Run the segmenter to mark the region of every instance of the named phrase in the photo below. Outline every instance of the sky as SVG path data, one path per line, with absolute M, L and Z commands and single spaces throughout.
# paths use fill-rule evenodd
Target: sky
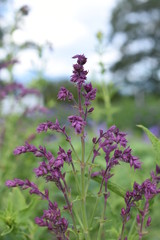
M 104 31 L 106 36 L 110 29 L 109 22 L 111 11 L 118 0 L 56 0 L 47 0 L 43 1 L 37 0 L 15 0 L 15 9 L 25 4 L 29 5 L 31 10 L 29 15 L 25 19 L 22 25 L 22 28 L 16 31 L 13 36 L 14 42 L 21 43 L 27 40 L 33 41 L 39 44 L 43 44 L 46 42 L 50 42 L 53 47 L 53 52 L 44 56 L 45 70 L 47 76 L 54 78 L 64 76 L 70 76 L 72 73 L 72 67 L 73 61 L 72 57 L 76 54 L 84 54 L 88 58 L 88 62 L 86 66 L 89 71 L 89 73 L 93 75 L 97 68 L 98 56 L 95 50 L 97 44 L 96 35 L 97 31 Z M 26 52 L 21 52 L 18 57 L 20 64 L 15 65 L 14 72 L 20 82 L 24 73 L 31 73 L 33 69 L 41 68 L 42 64 L 37 57 L 36 53 L 30 50 Z M 117 57 L 117 52 L 113 49 L 109 49 L 104 57 L 105 64 L 109 64 Z M 29 80 L 29 76 L 27 80 Z

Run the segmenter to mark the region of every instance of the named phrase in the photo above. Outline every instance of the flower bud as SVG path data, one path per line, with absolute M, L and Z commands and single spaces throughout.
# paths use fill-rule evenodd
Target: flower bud
M 149 227 L 151 223 L 151 217 L 149 216 L 147 220 L 146 227 Z

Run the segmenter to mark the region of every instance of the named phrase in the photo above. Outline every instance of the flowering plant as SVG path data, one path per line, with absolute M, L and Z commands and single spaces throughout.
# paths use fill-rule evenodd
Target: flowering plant
M 61 210 L 59 204 L 52 199 L 51 193 L 48 187 L 43 191 L 34 183 L 27 179 L 23 180 L 19 179 L 9 180 L 5 183 L 9 187 L 19 187 L 23 190 L 29 189 L 30 195 L 35 194 L 48 202 L 48 209 L 43 211 L 43 216 L 35 218 L 35 223 L 41 227 L 45 227 L 56 236 L 58 240 L 77 239 L 83 239 L 87 240 L 94 239 L 107 239 L 104 227 L 107 221 L 107 203 L 110 196 L 109 190 L 123 196 L 125 201 L 126 206 L 121 209 L 122 227 L 118 239 L 120 240 L 124 239 L 127 240 L 127 232 L 125 228 L 131 217 L 131 212 L 132 208 L 136 208 L 138 212 L 136 219 L 139 239 L 142 239 L 146 228 L 151 224 L 151 217 L 148 216 L 150 200 L 156 196 L 160 191 L 158 184 L 160 180 L 160 167 L 156 166 L 156 173 L 151 172 L 151 178 L 144 181 L 141 185 L 135 182 L 133 187 L 133 191 L 127 191 L 126 195 L 120 189 L 112 184 L 111 179 L 113 176 L 113 169 L 122 162 L 137 170 L 141 169 L 141 163 L 139 159 L 132 155 L 132 150 L 127 144 L 126 134 L 120 131 L 116 126 L 111 126 L 107 131 L 99 130 L 99 136 L 92 139 L 92 146 L 88 155 L 86 153 L 87 120 L 88 116 L 94 109 L 91 105 L 92 101 L 96 98 L 96 90 L 91 83 L 86 83 L 87 76 L 88 72 L 84 68 L 87 58 L 83 55 L 76 55 L 72 58 L 77 59 L 77 63 L 73 65 L 73 73 L 71 80 L 77 89 L 78 100 L 63 86 L 58 93 L 58 99 L 63 101 L 68 100 L 73 102 L 78 114 L 67 117 L 69 122 L 80 142 L 81 150 L 81 157 L 76 151 L 73 140 L 68 134 L 67 126 L 61 126 L 57 118 L 55 123 L 49 121 L 41 123 L 37 128 L 37 133 L 45 132 L 49 130 L 57 132 L 63 135 L 70 148 L 66 150 L 60 146 L 56 157 L 43 146 L 37 147 L 26 142 L 24 146 L 19 146 L 14 150 L 14 154 L 18 155 L 30 152 L 36 157 L 42 159 L 39 163 L 38 167 L 33 170 L 37 178 L 43 178 L 47 184 L 54 183 L 63 197 L 65 204 Z M 92 214 L 89 215 L 87 200 L 89 196 L 94 196 L 95 202 L 92 210 Z M 74 176 L 74 183 L 76 191 L 72 189 L 68 181 L 68 175 Z M 92 179 L 99 182 L 98 188 L 91 188 Z M 103 208 L 99 210 L 99 202 L 103 201 Z M 144 202 L 143 209 L 138 205 L 139 201 Z M 76 203 L 78 201 L 80 206 L 78 209 Z M 94 223 L 98 223 L 98 228 Z M 70 169 L 68 172 L 66 169 Z

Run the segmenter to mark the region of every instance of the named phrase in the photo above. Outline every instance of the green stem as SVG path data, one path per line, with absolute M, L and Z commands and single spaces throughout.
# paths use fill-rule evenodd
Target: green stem
M 87 159 L 86 163 L 88 163 L 92 154 L 95 149 L 95 145 L 96 146 L 100 139 L 100 137 L 99 137 L 96 142 L 96 144 L 95 142 L 91 150 Z M 92 163 L 94 162 L 94 158 L 93 156 Z M 99 149 L 100 149 L 100 148 L 99 147 Z
M 64 189 L 61 184 L 61 186 L 63 194 L 69 210 L 70 214 L 71 215 L 74 228 L 75 231 L 78 237 L 78 233 L 75 220 L 72 210 L 72 207 L 70 203 L 68 194 L 67 193 L 68 188 L 66 183 L 65 180 L 66 179 L 62 179 L 64 184 Z
M 88 225 L 86 209 L 86 200 L 85 183 L 85 169 L 86 165 L 85 160 L 85 145 L 84 136 L 84 132 L 82 132 L 81 139 L 81 149 L 82 153 L 81 160 L 81 193 L 82 201 L 81 199 L 82 216 L 83 223 L 84 229 L 83 227 L 84 235 L 84 236 L 86 240 L 90 240 L 90 236 L 88 230 Z M 81 86 L 77 86 L 78 94 L 78 102 L 79 112 L 79 116 L 82 117 L 82 113 L 81 96 Z
M 147 199 L 146 198 L 145 206 L 144 204 L 143 214 L 141 218 L 141 222 L 139 234 L 139 240 L 141 240 L 143 236 L 143 228 L 145 216 L 147 215 L 148 211 L 149 203 Z
M 84 232 L 85 238 L 86 240 L 90 240 L 90 236 L 88 230 L 87 214 L 86 211 L 86 199 L 85 182 L 85 147 L 84 136 L 82 136 L 81 139 L 82 152 L 81 169 L 81 182 L 82 200 L 81 204 L 82 210 L 82 215 L 84 227 Z
M 95 211 L 96 211 L 99 198 L 99 197 L 96 198 L 96 202 L 94 206 L 94 207 L 91 218 L 89 225 L 89 227 L 91 227 L 93 223 Z
M 73 161 L 71 164 L 72 166 L 74 176 L 76 183 L 77 188 L 80 195 L 80 189 L 79 182 L 77 177 L 77 173 L 74 167 Z M 78 161 L 80 162 L 80 160 L 76 151 L 75 150 L 73 145 L 72 144 L 70 140 L 68 140 L 72 150 L 74 153 Z M 70 139 L 69 138 L 66 132 L 64 134 L 66 137 L 66 139 Z
M 123 223 L 121 232 L 120 236 L 118 240 L 123 240 L 124 231 L 126 222 L 126 220 L 123 220 Z
M 102 75 L 102 82 L 101 80 L 102 84 L 102 90 L 104 102 L 105 107 L 107 116 L 107 125 L 110 126 L 111 126 L 111 125 L 113 121 L 113 115 L 111 105 L 111 97 L 110 95 L 108 86 L 106 85 L 104 80 L 103 77 L 103 73 Z
M 71 148 L 75 155 L 78 161 L 80 162 L 79 156 L 78 155 L 73 146 L 71 142 L 71 140 L 69 140 L 69 137 L 66 132 L 64 134 L 66 138 L 66 140 L 67 138 L 69 143 L 71 147 Z
M 83 230 L 83 225 L 78 213 L 76 208 L 74 204 L 72 205 L 72 209 L 74 213 L 73 217 L 74 219 L 74 214 L 75 216 L 82 228 Z M 67 196 L 69 200 L 67 203 L 68 206 L 70 200 L 71 203 L 72 201 L 69 191 Z M 79 240 L 79 238 L 78 232 L 76 229 L 76 233 L 78 237 Z M 64 184 L 66 187 L 66 183 L 64 178 Z M 75 219 L 74 222 L 75 224 Z M 67 187 L 66 189 L 68 189 Z
M 76 206 L 75 208 L 73 204 L 73 210 L 76 217 L 82 229 L 84 229 L 83 224 L 81 220 L 77 211 Z
M 101 217 L 99 231 L 98 230 L 97 240 L 101 240 L 102 239 L 102 235 L 101 237 L 103 228 L 105 216 L 106 204 L 105 202 L 104 205 L 104 209 L 102 213 L 102 217 Z
M 94 145 L 93 148 L 92 148 L 86 161 L 86 163 L 88 163 L 90 159 L 94 149 Z
M 130 239 L 135 227 L 136 221 L 136 217 L 135 217 L 134 221 L 133 221 L 130 229 L 128 235 L 128 239 Z
M 77 188 L 78 193 L 80 194 L 80 189 L 79 182 L 77 176 L 77 172 L 75 171 L 73 171 L 74 176 Z
M 70 141 L 70 145 L 78 161 L 79 160 L 80 162 L 80 160 L 77 153 L 76 152 L 71 142 Z
M 89 183 L 90 183 L 91 175 L 92 170 L 94 161 L 95 161 L 96 155 L 93 155 L 92 161 L 91 162 L 92 164 L 89 168 L 88 180 L 86 186 L 86 193 L 88 191 Z M 95 145 L 97 144 L 94 144 L 94 146 L 91 152 L 90 153 L 88 158 L 87 161 L 90 159 L 91 155 L 91 154 L 95 149 Z M 98 152 L 100 150 L 100 146 L 97 150 Z
M 101 219 L 100 224 L 98 235 L 97 240 L 100 240 L 101 238 L 103 227 L 105 222 L 105 218 L 107 203 L 108 195 L 107 191 L 107 187 L 108 181 L 106 181 L 105 184 L 105 193 L 103 194 L 104 196 L 104 209 L 103 210 Z M 100 197 L 101 192 L 99 192 L 98 194 Z

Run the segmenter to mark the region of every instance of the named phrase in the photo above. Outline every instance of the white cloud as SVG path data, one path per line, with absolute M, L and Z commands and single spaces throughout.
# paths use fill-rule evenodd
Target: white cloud
M 16 41 L 20 41 L 25 39 L 29 39 L 41 44 L 48 40 L 53 43 L 55 47 L 61 47 L 69 45 L 76 41 L 78 39 L 85 36 L 87 29 L 85 25 L 78 22 L 76 18 L 76 14 L 78 11 L 77 6 L 73 0 L 63 1 L 65 0 L 53 1 L 48 0 L 42 1 L 34 0 L 28 3 L 31 7 L 31 11 L 29 16 L 26 19 L 23 31 L 17 31 L 14 37 Z M 18 0 L 16 4 L 20 3 Z
M 18 7 L 27 4 L 31 7 L 31 13 L 27 16 L 22 29 L 16 31 L 13 37 L 17 43 L 21 43 L 26 40 L 32 40 L 42 45 L 47 40 L 53 44 L 54 51 L 53 56 L 49 61 L 47 67 L 47 74 L 59 75 L 63 73 L 69 74 L 72 64 L 71 56 L 77 53 L 85 53 L 89 59 L 91 57 L 92 64 L 95 64 L 95 56 L 94 52 L 95 46 L 95 35 L 97 31 L 107 29 L 107 22 L 111 12 L 111 9 L 117 0 L 80 0 L 47 0 L 43 1 L 37 0 L 15 0 L 15 6 Z M 17 66 L 16 72 L 25 70 L 30 67 L 32 58 L 35 59 L 35 55 L 27 54 L 26 53 L 21 57 L 21 63 L 26 66 L 21 66 L 22 70 Z M 90 70 L 92 67 L 88 65 Z

